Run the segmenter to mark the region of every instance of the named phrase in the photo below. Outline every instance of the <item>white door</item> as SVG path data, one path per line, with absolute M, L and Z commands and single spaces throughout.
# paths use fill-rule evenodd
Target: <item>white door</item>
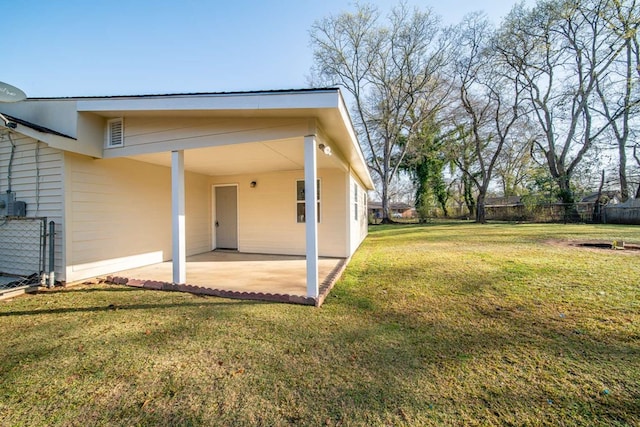
M 215 222 L 216 248 L 221 249 L 238 249 L 238 240 L 237 198 L 237 186 L 221 186 L 215 188 Z

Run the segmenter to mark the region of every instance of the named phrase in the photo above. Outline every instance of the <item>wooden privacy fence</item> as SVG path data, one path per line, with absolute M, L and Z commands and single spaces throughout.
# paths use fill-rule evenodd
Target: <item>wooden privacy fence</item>
M 603 210 L 603 223 L 618 224 L 640 225 L 640 199 L 633 199 L 626 201 L 628 202 L 612 205 L 606 205 Z

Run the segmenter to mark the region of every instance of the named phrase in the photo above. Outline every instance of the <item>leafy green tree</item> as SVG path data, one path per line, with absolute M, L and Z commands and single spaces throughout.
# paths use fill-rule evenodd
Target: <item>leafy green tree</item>
M 444 145 L 446 141 L 440 134 L 439 126 L 432 121 L 426 123 L 415 137 L 416 141 L 412 144 L 412 148 L 408 151 L 403 163 L 403 170 L 409 173 L 415 187 L 415 206 L 421 220 L 426 220 L 429 215 L 429 210 L 436 202 L 446 218 L 449 214 L 447 204 L 450 196 L 448 187 L 444 178 L 444 170 L 448 160 L 444 151 Z

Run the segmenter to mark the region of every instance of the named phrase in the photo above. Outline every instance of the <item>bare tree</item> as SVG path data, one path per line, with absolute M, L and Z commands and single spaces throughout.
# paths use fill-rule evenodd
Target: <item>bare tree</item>
M 528 10 L 521 5 L 514 8 L 502 25 L 500 42 L 496 47 L 517 78 L 526 89 L 527 99 L 543 136 L 536 144 L 560 190 L 559 195 L 564 203 L 574 203 L 574 197 L 571 186 L 571 177 L 586 153 L 609 126 L 609 122 L 594 120 L 590 109 L 597 83 L 597 76 L 604 75 L 618 56 L 620 48 L 611 48 L 611 35 L 606 29 L 605 10 L 608 2 L 618 0 L 540 0 L 534 9 Z
M 433 118 L 445 105 L 448 94 L 448 86 L 443 74 L 451 51 L 448 39 L 439 24 L 439 19 L 429 10 L 410 9 L 403 3 L 399 4 L 383 23 L 376 7 L 357 4 L 355 12 L 332 16 L 315 22 L 310 32 L 315 61 L 314 74 L 316 79 L 324 84 L 343 86 L 352 96 L 354 121 L 370 167 L 380 179 L 383 210 L 383 222 L 389 222 L 389 189 L 393 180 L 397 177 L 399 168 L 408 149 L 415 141 L 414 137 L 425 121 Z
M 533 141 L 532 135 L 527 132 L 527 128 L 523 125 L 519 125 L 515 130 L 513 137 L 506 141 L 495 167 L 495 174 L 505 197 L 520 195 L 531 178 L 531 172 L 533 168 L 533 162 L 530 148 Z
M 511 77 L 500 62 L 501 58 L 495 55 L 494 42 L 494 31 L 485 16 L 477 12 L 466 17 L 458 30 L 458 38 L 459 48 L 456 61 L 456 81 L 458 85 L 460 104 L 467 117 L 463 124 L 469 131 L 469 137 L 471 141 L 473 162 L 466 168 L 458 158 L 458 166 L 477 187 L 476 222 L 485 223 L 485 198 L 489 189 L 498 159 L 517 122 L 524 113 L 520 105 L 524 86 L 518 80 Z
M 604 15 L 607 24 L 606 28 L 611 32 L 611 48 L 622 50 L 619 58 L 607 72 L 598 76 L 596 83 L 596 90 L 601 104 L 595 108 L 611 126 L 611 131 L 617 144 L 619 162 L 618 172 L 621 196 L 624 202 L 629 196 L 629 184 L 627 174 L 627 146 L 632 130 L 632 121 L 640 116 L 640 95 L 640 59 L 638 49 L 638 44 L 640 24 L 640 13 L 636 4 L 636 0 L 620 0 L 608 2 Z
M 462 215 L 461 206 L 465 205 L 470 217 L 476 217 L 476 203 L 477 187 L 474 180 L 477 179 L 477 173 L 474 168 L 475 158 L 473 154 L 474 150 L 474 146 L 470 131 L 463 121 L 455 117 L 460 115 L 459 111 L 456 115 L 455 111 L 451 117 L 453 122 L 453 128 L 444 146 L 446 150 L 445 154 L 450 161 L 450 175 L 454 176 L 455 187 L 456 191 L 454 198 L 459 208 L 459 215 Z
M 633 155 L 638 167 L 639 170 L 640 168 L 640 156 L 638 152 L 639 147 L 640 149 L 640 144 L 636 143 L 633 148 Z M 636 191 L 635 197 L 636 199 L 640 199 L 640 175 L 638 178 L 638 185 Z

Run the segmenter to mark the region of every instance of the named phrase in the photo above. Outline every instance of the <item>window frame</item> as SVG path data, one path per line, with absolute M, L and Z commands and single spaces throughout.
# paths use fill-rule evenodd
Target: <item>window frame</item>
M 358 191 L 359 187 L 357 183 L 355 181 L 354 184 L 354 220 L 357 221 L 359 220 L 359 196 Z
M 303 179 L 301 180 L 296 180 L 296 222 L 301 224 L 306 223 L 306 195 L 304 194 L 305 190 L 305 180 Z M 318 178 L 316 182 L 317 190 L 316 188 L 317 196 L 317 223 L 321 223 L 321 190 L 322 186 L 321 183 L 321 179 Z M 302 183 L 302 199 L 300 199 L 299 187 L 299 183 Z M 302 205 L 302 209 L 300 209 L 300 205 Z

